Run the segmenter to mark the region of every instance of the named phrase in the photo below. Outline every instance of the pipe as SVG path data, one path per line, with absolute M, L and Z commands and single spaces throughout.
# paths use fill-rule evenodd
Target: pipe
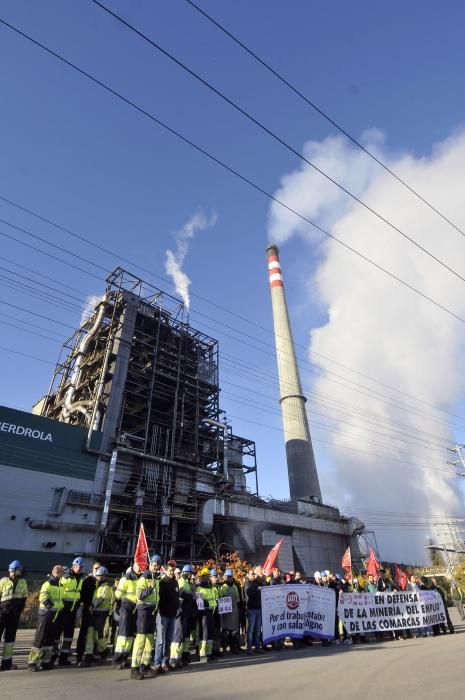
M 220 422 L 213 419 L 205 418 L 204 422 L 215 426 L 220 428 L 223 432 L 223 475 L 226 482 L 230 481 L 229 480 L 228 469 L 228 444 L 227 433 L 230 427 L 225 423 Z
M 212 472 L 201 468 L 184 463 L 147 453 L 141 453 L 141 452 L 130 448 L 118 447 L 118 452 L 133 455 L 145 459 L 163 464 L 193 471 L 201 474 L 206 473 L 212 474 L 216 479 L 218 476 Z
M 99 405 L 105 384 L 105 379 L 107 371 L 109 359 L 111 354 L 113 345 L 111 341 L 111 336 L 107 340 L 107 346 L 104 358 L 104 360 L 98 385 L 92 415 L 90 420 L 86 444 L 86 449 L 89 451 L 92 434 L 98 427 L 100 420 L 101 413 Z M 117 296 L 115 292 L 110 292 L 106 294 L 106 300 L 108 301 L 111 295 Z
M 48 530 L 55 531 L 61 531 L 65 530 L 71 532 L 90 532 L 95 533 L 98 529 L 98 524 L 82 523 L 71 523 L 55 521 L 42 520 L 30 520 L 27 524 L 30 529 Z
M 112 493 L 112 490 L 115 472 L 118 453 L 118 449 L 114 449 L 112 453 L 111 461 L 110 462 L 105 493 L 105 499 L 104 506 L 101 517 L 100 528 L 102 531 L 106 527 L 108 519 L 110 502 Z
M 106 293 L 99 304 L 99 310 L 96 319 L 94 323 L 80 344 L 72 376 L 70 385 L 67 391 L 62 411 L 62 416 L 65 420 L 69 418 L 70 414 L 76 411 L 80 411 L 87 417 L 88 411 L 84 406 L 88 405 L 91 401 L 82 401 L 72 404 L 72 399 L 80 380 L 82 359 L 86 352 L 88 344 L 98 329 L 102 321 L 105 310 L 105 303 L 107 299 Z

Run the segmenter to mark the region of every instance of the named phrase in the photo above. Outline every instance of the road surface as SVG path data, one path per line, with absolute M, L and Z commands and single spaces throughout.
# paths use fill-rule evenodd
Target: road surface
M 330 700 L 359 700 L 366 697 L 387 700 L 397 697 L 420 700 L 454 697 L 459 698 L 465 696 L 465 628 L 453 609 L 452 616 L 457 632 L 452 635 L 353 646 L 323 647 L 319 644 L 300 650 L 289 649 L 260 656 L 225 657 L 207 666 L 194 662 L 186 669 L 150 680 L 136 681 L 129 680 L 129 671 L 114 671 L 109 666 L 87 669 L 67 668 L 33 674 L 24 669 L 0 674 L 0 700 L 62 700 L 63 696 L 76 695 L 81 700 L 127 700 L 130 694 L 131 700 L 146 699 L 160 692 L 165 700 L 201 700 L 261 700 L 320 697 Z M 23 631 L 18 650 L 25 649 L 28 635 Z M 19 663 L 24 668 L 24 656 Z

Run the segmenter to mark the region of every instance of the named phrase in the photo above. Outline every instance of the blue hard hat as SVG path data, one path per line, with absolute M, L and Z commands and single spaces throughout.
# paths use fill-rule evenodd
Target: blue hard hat
M 83 558 L 82 557 L 78 557 L 74 559 L 72 563 L 72 566 L 79 566 L 83 567 L 85 563 Z
M 95 573 L 96 576 L 101 576 L 108 575 L 108 569 L 104 566 L 100 566 Z
M 226 569 L 224 573 L 224 574 L 227 578 L 228 576 L 232 577 L 233 575 L 232 571 L 230 569 Z
M 182 573 L 194 573 L 194 569 L 193 569 L 192 565 L 188 564 L 186 565 L 184 565 L 182 569 Z
M 212 568 L 211 570 L 210 568 L 210 575 L 213 576 L 217 576 L 217 573 L 216 568 Z
M 18 560 L 14 560 L 9 564 L 8 569 L 10 571 L 15 571 L 23 569 L 21 564 Z
M 159 555 L 155 554 L 150 558 L 150 562 L 152 563 L 156 563 L 161 564 L 161 558 Z

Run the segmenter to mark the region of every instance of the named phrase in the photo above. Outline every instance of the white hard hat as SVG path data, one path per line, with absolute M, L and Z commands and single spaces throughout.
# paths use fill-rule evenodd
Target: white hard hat
M 315 571 L 314 574 L 314 578 L 321 578 L 321 573 L 319 571 Z

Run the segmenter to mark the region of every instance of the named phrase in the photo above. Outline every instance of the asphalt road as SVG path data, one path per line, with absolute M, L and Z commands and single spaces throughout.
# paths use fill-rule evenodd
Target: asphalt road
M 321 697 L 327 700 L 359 700 L 366 697 L 384 700 L 400 697 L 416 700 L 459 698 L 465 696 L 465 626 L 457 624 L 455 635 L 451 635 L 353 646 L 323 647 L 319 644 L 301 651 L 290 649 L 255 657 L 225 657 L 207 666 L 195 662 L 186 669 L 150 680 L 136 681 L 129 680 L 129 671 L 116 671 L 108 667 L 89 669 L 56 669 L 50 672 L 32 674 L 23 669 L 0 674 L 0 700 L 62 700 L 63 696 L 76 695 L 81 700 L 135 700 L 148 698 L 157 693 L 162 694 L 164 700 L 186 699 L 219 700 L 254 699 L 295 698 Z M 451 616 L 455 624 L 459 622 L 454 609 Z

